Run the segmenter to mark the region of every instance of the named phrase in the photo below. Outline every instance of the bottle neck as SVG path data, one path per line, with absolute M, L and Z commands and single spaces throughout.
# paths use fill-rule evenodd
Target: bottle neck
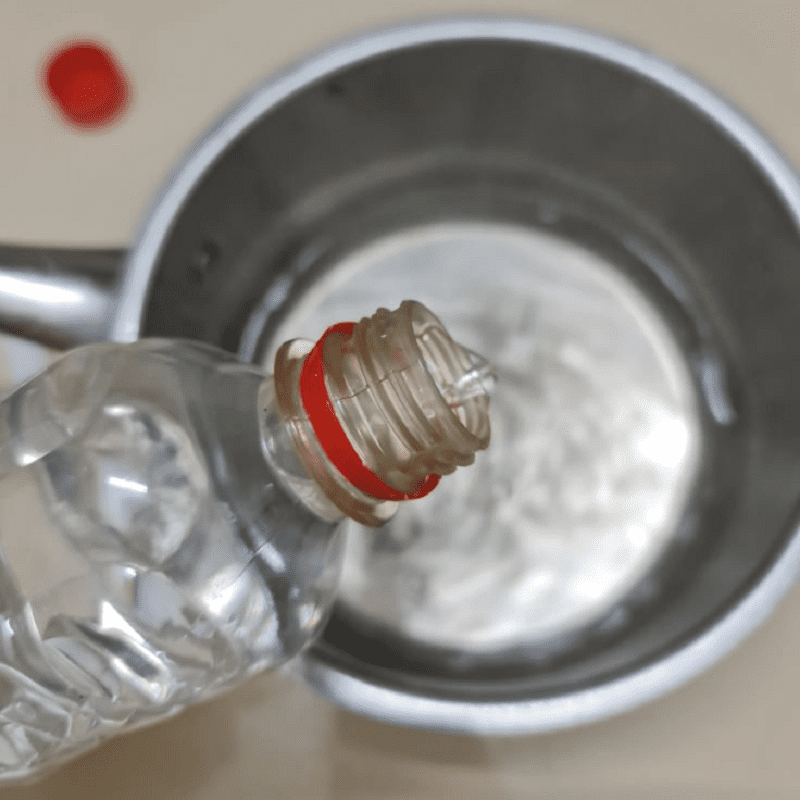
M 269 458 L 308 506 L 325 518 L 343 514 L 371 527 L 384 524 L 396 511 L 400 502 L 424 496 L 436 486 L 440 477 L 473 462 L 477 450 L 487 447 L 490 435 L 488 405 L 493 379 L 487 362 L 454 342 L 437 318 L 419 303 L 408 301 L 393 313 L 382 308 L 370 318 L 331 327 L 316 344 L 302 339 L 285 343 L 276 354 L 274 377 L 274 419 L 266 423 Z
M 284 488 L 298 501 L 317 516 L 329 522 L 338 522 L 347 515 L 328 498 L 318 481 L 313 478 L 298 456 L 293 429 L 278 407 L 276 396 L 274 377 L 269 374 L 262 383 L 259 392 L 259 404 L 262 444 L 262 450 L 272 470 Z

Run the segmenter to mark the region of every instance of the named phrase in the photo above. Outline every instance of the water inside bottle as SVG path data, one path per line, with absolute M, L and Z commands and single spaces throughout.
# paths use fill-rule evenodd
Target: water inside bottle
M 265 377 L 259 370 L 223 359 L 200 346 L 153 341 L 134 344 L 123 353 L 103 344 L 73 352 L 0 402 L 0 686 L 0 781 L 26 776 L 42 765 L 53 766 L 112 733 L 150 723 L 240 682 L 245 676 L 282 662 L 308 643 L 323 622 L 338 574 L 339 545 L 334 526 L 312 516 L 282 491 L 265 464 L 261 448 L 259 392 Z

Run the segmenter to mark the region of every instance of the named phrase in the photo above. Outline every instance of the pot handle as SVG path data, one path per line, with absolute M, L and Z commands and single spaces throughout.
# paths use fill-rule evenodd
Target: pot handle
M 86 249 L 9 246 L 0 244 L 0 330 L 40 342 L 52 348 L 63 349 L 89 342 L 107 340 L 110 336 L 122 273 L 127 251 L 123 249 Z

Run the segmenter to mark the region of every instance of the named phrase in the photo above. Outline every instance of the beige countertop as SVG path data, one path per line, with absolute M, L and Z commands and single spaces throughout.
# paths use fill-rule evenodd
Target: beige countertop
M 228 696 L 187 712 L 167 724 L 113 741 L 35 786 L 4 791 L 3 798 L 82 798 L 369 798 L 552 798 L 556 800 L 650 798 L 800 798 L 800 592 L 794 591 L 766 626 L 716 668 L 673 695 L 614 720 L 547 736 L 483 740 L 396 729 L 341 712 L 284 676 L 263 676 Z M 148 203 L 176 160 L 219 114 L 261 78 L 321 47 L 363 30 L 423 17 L 485 12 L 489 4 L 454 0 L 344 0 L 245 1 L 179 0 L 124 3 L 108 0 L 7 0 L 0 5 L 0 241 L 116 245 L 131 241 Z M 788 2 L 706 0 L 671 4 L 632 0 L 501 0 L 492 11 L 578 25 L 628 41 L 676 63 L 710 84 L 751 117 L 795 163 L 800 163 L 800 7 Z M 114 128 L 87 136 L 62 125 L 41 92 L 38 73 L 43 56 L 60 40 L 82 35 L 104 40 L 118 53 L 135 85 L 135 104 Z M 9 344 L 0 342 L 7 384 L 17 356 Z

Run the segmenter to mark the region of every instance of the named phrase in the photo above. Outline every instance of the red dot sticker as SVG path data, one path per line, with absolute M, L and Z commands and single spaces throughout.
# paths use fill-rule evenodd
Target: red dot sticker
M 129 104 L 130 88 L 122 69 L 112 54 L 105 48 L 94 42 L 81 41 L 72 43 L 54 53 L 48 61 L 45 70 L 45 78 L 48 91 L 66 121 L 77 127 L 88 129 L 106 126 L 118 119 Z

